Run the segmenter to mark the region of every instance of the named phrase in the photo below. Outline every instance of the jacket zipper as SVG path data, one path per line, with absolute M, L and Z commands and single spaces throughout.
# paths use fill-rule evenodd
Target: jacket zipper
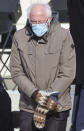
M 36 59 L 35 61 L 35 88 L 37 88 L 37 80 L 36 67 Z M 39 42 L 38 40 L 35 46 L 35 60 L 36 58 L 36 49 L 39 43 Z

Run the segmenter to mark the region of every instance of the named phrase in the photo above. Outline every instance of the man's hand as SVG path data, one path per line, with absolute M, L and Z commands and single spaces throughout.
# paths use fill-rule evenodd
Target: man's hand
M 36 103 L 42 106 L 47 108 L 49 110 L 57 110 L 55 111 L 60 112 L 62 110 L 62 106 L 59 102 L 58 104 L 57 97 L 57 95 L 60 93 L 58 91 L 54 92 L 47 92 L 42 90 L 40 91 L 35 92 L 35 96 L 34 99 Z
M 46 106 L 47 100 L 48 100 L 48 96 L 46 95 L 42 95 L 44 94 L 39 93 L 39 90 L 35 98 L 35 102 L 40 105 L 42 106 Z
M 34 116 L 33 117 L 34 123 L 36 127 L 36 128 L 41 129 L 45 127 L 46 115 L 51 109 L 52 111 L 55 110 L 58 112 L 62 110 L 62 106 L 58 103 L 56 103 L 56 101 L 52 98 L 48 96 L 47 99 L 46 104 L 43 106 L 42 107 L 39 103 L 37 106 L 34 112 Z
M 62 109 L 62 105 L 59 103 L 58 102 L 55 96 L 54 97 L 50 96 L 47 101 L 46 106 L 47 109 L 50 110 L 57 110 L 55 111 L 60 112 Z
M 41 91 L 37 90 L 32 94 L 32 96 L 33 100 L 38 104 L 42 106 L 45 106 L 48 99 L 48 96 L 45 94 L 41 93 Z
M 62 109 L 62 105 L 59 103 L 58 102 L 57 97 L 59 93 L 58 91 L 53 92 L 39 91 L 39 93 L 43 96 L 45 96 L 45 101 L 43 106 L 44 106 L 49 110 L 57 110 L 55 111 L 60 112 Z M 41 103 L 41 105 L 42 105 L 42 104 Z
M 38 105 L 35 110 L 34 112 L 34 116 L 33 117 L 34 123 L 36 127 L 37 128 L 41 129 L 44 128 L 46 119 L 46 114 L 50 111 L 44 107 L 40 105 Z
M 60 112 L 62 109 L 61 103 L 60 105 L 57 100 L 57 96 L 58 92 L 50 92 L 42 91 L 38 91 L 35 96 L 36 96 L 35 99 L 35 100 L 37 103 L 38 104 L 34 112 L 34 117 L 33 118 L 35 126 L 40 129 L 43 128 L 44 128 L 46 119 L 46 115 L 50 110 L 54 111 L 52 110 L 56 111 L 55 110 L 58 112 Z

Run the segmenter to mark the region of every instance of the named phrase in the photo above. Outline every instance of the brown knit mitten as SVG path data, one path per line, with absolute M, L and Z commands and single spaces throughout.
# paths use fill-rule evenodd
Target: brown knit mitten
M 49 92 L 40 90 L 37 96 L 38 99 L 36 100 L 40 102 L 38 102 L 39 104 L 40 105 L 48 109 L 49 110 L 56 110 L 58 112 L 62 111 L 62 105 L 58 102 L 57 97 L 59 93 L 58 91 L 53 92 Z
M 60 103 L 59 104 L 57 100 L 54 100 L 50 97 L 49 97 L 45 107 L 49 110 L 57 110 L 55 111 L 60 112 L 62 109 L 62 105 Z
M 35 110 L 34 113 L 34 118 L 33 116 L 35 126 L 37 127 L 35 128 L 40 128 L 38 129 L 44 128 L 46 119 L 46 114 L 47 114 L 49 110 L 44 107 L 43 107 L 40 105 L 38 105 Z

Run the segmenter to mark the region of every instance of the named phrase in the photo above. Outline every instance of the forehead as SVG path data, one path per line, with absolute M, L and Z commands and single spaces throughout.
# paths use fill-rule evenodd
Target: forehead
M 36 6 L 31 9 L 30 16 L 31 19 L 43 19 L 44 17 L 44 20 L 47 16 L 45 7 L 41 5 L 38 5 Z

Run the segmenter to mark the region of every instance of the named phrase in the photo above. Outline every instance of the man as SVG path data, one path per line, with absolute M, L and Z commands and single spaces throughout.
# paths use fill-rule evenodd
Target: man
M 57 21 L 56 24 L 51 24 L 52 22 L 52 12 L 50 7 L 48 4 L 44 4 L 38 3 L 33 5 L 29 8 L 28 13 L 29 24 L 23 29 L 15 33 L 11 54 L 10 65 L 12 77 L 14 81 L 18 86 L 18 88 L 20 92 L 20 108 L 21 112 L 20 121 L 20 131 L 37 131 L 41 128 L 42 131 L 65 131 L 66 129 L 67 118 L 69 114 L 69 111 L 71 107 L 70 90 L 69 86 L 72 82 L 75 76 L 75 70 L 76 66 L 75 61 L 75 51 L 72 39 L 70 34 L 68 30 L 62 29 L 59 23 Z M 47 94 L 58 91 L 58 96 L 55 97 L 51 95 L 47 95 Z M 56 108 L 59 107 L 57 103 L 61 103 L 59 104 L 62 105 L 62 109 L 60 110 Z
M 84 54 L 84 0 L 68 0 L 67 3 L 68 1 L 68 6 L 70 21 L 70 31 L 74 41 L 76 52 L 76 76 L 74 82 L 76 85 L 75 89 L 74 102 L 73 108 L 72 121 L 72 125 L 70 130 L 73 131 L 80 131 L 84 130 L 84 103 L 83 105 L 84 101 L 84 60 L 83 62 Z

